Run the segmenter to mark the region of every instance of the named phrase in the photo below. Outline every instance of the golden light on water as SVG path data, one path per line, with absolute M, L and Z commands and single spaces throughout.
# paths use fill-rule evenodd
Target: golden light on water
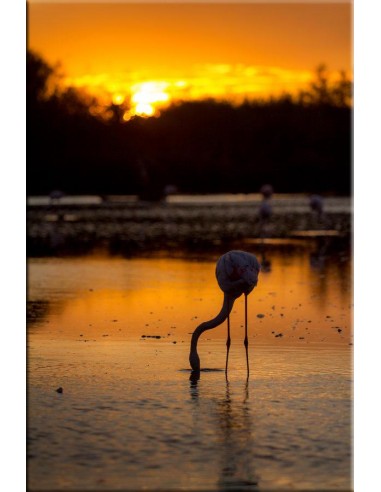
M 261 273 L 258 285 L 248 298 L 250 379 L 247 374 L 244 342 L 244 299 L 238 298 L 231 314 L 231 343 L 228 372 L 225 377 L 227 323 L 206 332 L 199 339 L 198 349 L 203 371 L 191 374 L 188 361 L 191 335 L 197 325 L 217 314 L 223 297 L 214 276 L 215 262 L 162 258 L 136 259 L 83 257 L 77 258 L 30 258 L 28 264 L 29 299 L 28 350 L 28 458 L 29 484 L 32 489 L 61 490 L 69 485 L 73 488 L 117 490 L 125 482 L 136 489 L 154 490 L 158 483 L 167 490 L 186 489 L 191 469 L 193 485 L 199 490 L 231 488 L 231 483 L 261 483 L 269 490 L 302 482 L 306 490 L 318 490 L 323 482 L 327 489 L 351 490 L 351 416 L 353 379 L 350 316 L 350 267 L 330 260 L 321 272 L 311 268 L 308 249 L 292 253 L 269 251 L 273 270 Z M 174 449 L 183 458 L 173 462 L 167 458 Z M 241 460 L 257 449 L 259 459 Z
M 102 341 L 122 339 L 132 337 L 137 340 L 143 335 L 158 335 L 167 341 L 188 342 L 190 334 L 198 324 L 215 316 L 222 306 L 222 295 L 214 275 L 215 262 L 193 262 L 167 259 L 143 260 L 105 259 L 92 257 L 79 260 L 66 260 L 66 262 L 30 260 L 30 300 L 39 299 L 45 289 L 57 289 L 58 281 L 63 289 L 69 289 L 59 303 L 51 302 L 49 310 L 54 322 L 42 324 L 37 333 L 42 335 L 54 328 L 57 338 L 74 337 Z M 274 337 L 274 333 L 283 332 L 283 343 L 320 342 L 350 342 L 350 294 L 347 287 L 350 271 L 349 266 L 331 265 L 322 277 L 319 272 L 311 268 L 308 253 L 304 253 L 291 261 L 278 253 L 271 256 L 272 266 L 271 274 L 260 273 L 260 282 L 248 301 L 250 329 L 250 337 L 254 337 L 257 343 L 276 343 L 280 340 Z M 231 316 L 235 339 L 242 338 L 244 318 L 244 301 L 242 297 L 236 301 Z M 204 337 L 203 344 L 209 339 L 225 339 L 227 327 L 223 324 Z M 80 266 L 81 272 L 80 278 L 74 274 Z M 343 331 L 340 337 L 337 331 L 338 325 Z M 264 313 L 264 318 L 257 318 L 258 313 Z M 155 286 L 151 282 L 151 277 L 155 277 Z

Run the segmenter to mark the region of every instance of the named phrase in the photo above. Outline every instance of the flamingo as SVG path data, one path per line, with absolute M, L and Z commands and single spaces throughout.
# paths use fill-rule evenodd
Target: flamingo
M 274 192 L 272 185 L 268 184 L 266 184 L 261 187 L 260 192 L 263 196 L 264 199 L 268 199 L 271 198 Z
M 315 194 L 310 196 L 310 205 L 311 211 L 316 212 L 318 219 L 322 218 L 324 205 L 323 197 L 319 195 Z
M 230 314 L 235 300 L 243 294 L 245 295 L 245 336 L 244 343 L 246 351 L 247 373 L 247 377 L 249 377 L 248 342 L 247 331 L 247 297 L 257 284 L 258 280 L 258 275 L 261 267 L 255 255 L 250 253 L 238 250 L 233 250 L 224 254 L 217 260 L 215 272 L 218 284 L 224 294 L 222 308 L 216 317 L 199 325 L 192 334 L 190 350 L 189 361 L 193 371 L 200 372 L 200 360 L 197 351 L 197 343 L 200 336 L 204 331 L 214 328 L 218 326 L 227 318 L 227 351 L 225 373 L 227 375 L 229 351 L 231 342 L 230 333 Z

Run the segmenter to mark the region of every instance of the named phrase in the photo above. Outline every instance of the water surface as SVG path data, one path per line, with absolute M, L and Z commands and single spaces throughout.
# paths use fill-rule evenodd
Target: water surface
M 326 257 L 316 255 L 314 244 L 285 249 L 275 246 L 269 253 L 257 287 L 249 297 L 249 343 L 250 379 L 246 381 L 246 362 L 243 341 L 244 299 L 236 300 L 231 319 L 232 335 L 228 381 L 224 375 L 226 324 L 204 333 L 198 344 L 202 370 L 199 378 L 191 378 L 188 361 L 190 336 L 199 323 L 214 316 L 220 308 L 222 296 L 214 276 L 215 258 L 194 260 L 163 258 L 138 259 L 85 257 L 79 258 L 41 258 L 28 260 L 28 295 L 30 320 L 28 330 L 28 477 L 30 490 L 347 490 L 352 488 L 352 386 L 351 261 L 345 253 Z

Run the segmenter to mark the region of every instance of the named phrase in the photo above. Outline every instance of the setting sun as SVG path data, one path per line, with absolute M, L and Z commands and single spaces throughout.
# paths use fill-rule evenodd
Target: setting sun
M 163 103 L 168 103 L 170 97 L 166 91 L 168 84 L 164 82 L 144 82 L 132 86 L 131 89 L 132 94 L 131 101 L 133 105 L 132 110 L 133 114 L 151 116 L 156 112 L 158 106 Z

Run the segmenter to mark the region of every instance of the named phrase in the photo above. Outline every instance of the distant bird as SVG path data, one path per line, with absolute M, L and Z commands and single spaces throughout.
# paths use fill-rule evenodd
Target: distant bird
M 263 196 L 263 198 L 267 199 L 271 198 L 274 192 L 272 185 L 268 184 L 263 184 L 260 190 L 260 192 Z
M 261 203 L 261 204 L 259 208 L 259 216 L 261 220 L 261 221 L 265 221 L 269 220 L 272 214 L 272 207 L 270 201 L 270 199 L 264 199 Z
M 261 187 L 260 192 L 263 198 L 258 211 L 259 217 L 261 221 L 262 226 L 266 224 L 269 220 L 272 215 L 272 211 L 271 198 L 274 192 L 272 185 L 266 184 Z
M 318 218 L 321 218 L 323 211 L 324 206 L 323 197 L 315 194 L 310 196 L 310 206 L 311 210 L 317 214 Z
M 51 204 L 55 203 L 59 203 L 62 197 L 63 198 L 65 195 L 66 194 L 62 191 L 57 189 L 50 192 L 49 196 L 50 202 Z
M 246 252 L 237 250 L 233 250 L 223 255 L 218 259 L 215 272 L 218 284 L 224 294 L 223 305 L 218 315 L 214 318 L 199 325 L 192 334 L 189 361 L 193 371 L 200 371 L 200 360 L 197 351 L 197 343 L 200 336 L 204 331 L 217 327 L 227 319 L 227 350 L 225 372 L 227 374 L 229 350 L 231 342 L 230 335 L 230 314 L 235 300 L 243 294 L 245 295 L 245 336 L 244 343 L 246 351 L 247 373 L 249 377 L 248 347 L 247 326 L 247 297 L 257 284 L 258 280 L 258 275 L 261 267 L 257 258 L 253 254 Z

